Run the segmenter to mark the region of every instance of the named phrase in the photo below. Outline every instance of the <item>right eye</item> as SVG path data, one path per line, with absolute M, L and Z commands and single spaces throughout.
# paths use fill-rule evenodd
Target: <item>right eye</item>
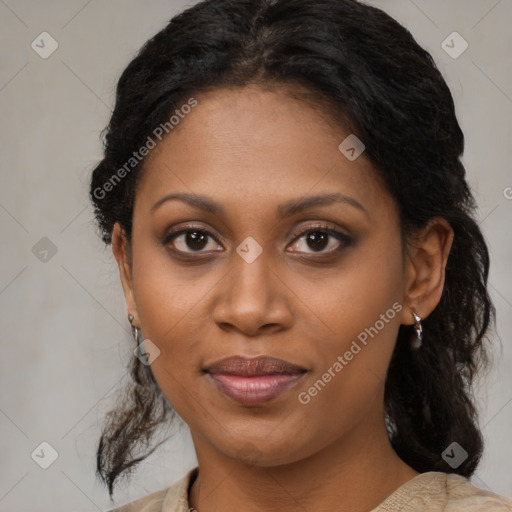
M 215 237 L 202 228 L 198 228 L 191 226 L 193 227 L 188 227 L 167 235 L 162 243 L 166 246 L 173 245 L 172 250 L 189 254 L 199 253 L 208 251 L 203 251 L 204 247 L 208 245 L 208 237 L 216 241 Z M 188 248 L 192 249 L 190 251 L 186 250 Z M 215 251 L 219 249 L 211 249 Z

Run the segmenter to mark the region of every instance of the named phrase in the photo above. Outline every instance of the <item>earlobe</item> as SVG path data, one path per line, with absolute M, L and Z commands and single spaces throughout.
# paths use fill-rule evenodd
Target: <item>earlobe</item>
M 133 325 L 140 325 L 138 317 L 133 287 L 131 272 L 131 254 L 129 245 L 125 234 L 120 224 L 116 222 L 112 234 L 112 250 L 118 265 L 120 276 L 122 286 L 128 311 L 128 315 L 133 315 Z
M 403 310 L 402 325 L 414 325 L 414 317 L 412 311 L 424 319 L 434 310 L 441 298 L 444 286 L 446 265 L 454 237 L 453 229 L 445 219 L 436 217 L 430 220 L 426 227 L 421 230 L 414 238 L 408 249 L 406 260 L 405 279 L 405 303 L 408 307 Z

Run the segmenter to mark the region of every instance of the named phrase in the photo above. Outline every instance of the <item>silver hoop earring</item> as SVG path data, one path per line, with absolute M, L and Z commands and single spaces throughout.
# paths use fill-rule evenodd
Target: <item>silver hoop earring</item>
M 128 317 L 131 326 L 133 337 L 139 346 L 142 341 L 142 336 L 141 329 L 138 327 L 134 326 L 132 322 L 133 322 L 134 316 L 131 314 L 129 314 Z
M 413 310 L 412 313 L 415 321 L 414 325 L 415 333 L 412 337 L 410 341 L 410 345 L 413 350 L 418 350 L 422 346 L 423 338 L 423 331 L 421 323 L 421 318 Z

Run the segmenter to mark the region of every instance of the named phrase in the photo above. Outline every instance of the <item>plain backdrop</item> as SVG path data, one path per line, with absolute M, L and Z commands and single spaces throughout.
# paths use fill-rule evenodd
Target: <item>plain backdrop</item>
M 126 382 L 126 368 L 133 346 L 116 266 L 109 247 L 105 249 L 96 233 L 88 198 L 89 172 L 101 157 L 100 133 L 109 120 L 117 78 L 139 48 L 175 14 L 192 3 L 175 0 L 45 0 L 0 0 L 0 110 L 1 169 L 0 206 L 1 243 L 0 292 L 1 341 L 0 404 L 0 511 L 82 511 L 105 510 L 111 507 L 106 490 L 95 478 L 95 453 L 103 416 L 114 404 L 116 390 Z M 489 244 L 492 259 L 490 290 L 497 309 L 497 332 L 494 336 L 495 366 L 478 393 L 486 450 L 473 484 L 512 497 L 512 285 L 512 206 L 511 141 L 512 91 L 511 36 L 512 2 L 508 0 L 375 0 L 369 3 L 380 7 L 399 20 L 432 55 L 453 92 L 459 120 L 466 137 L 464 161 L 479 207 L 480 224 Z M 116 493 L 117 505 L 169 486 L 197 463 L 187 426 L 181 425 L 174 437 L 139 466 L 131 481 Z M 30 44 L 47 31 L 59 46 L 48 58 L 42 58 Z M 455 59 L 441 45 L 455 30 L 459 34 L 451 45 L 458 51 L 466 40 L 469 48 Z M 58 458 L 45 470 L 39 465 L 43 458 L 48 462 L 54 452 Z

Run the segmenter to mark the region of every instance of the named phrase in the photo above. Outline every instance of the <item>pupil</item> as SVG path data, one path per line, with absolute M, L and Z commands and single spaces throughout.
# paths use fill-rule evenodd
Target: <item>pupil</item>
M 195 232 L 188 232 L 186 236 L 186 242 L 189 246 L 193 246 L 191 248 L 195 250 L 199 250 L 203 248 L 206 244 L 206 236 L 202 233 L 194 231 Z M 197 241 L 202 238 L 202 240 L 198 242 Z M 198 246 L 194 244 L 199 244 L 199 246 Z
M 308 237 L 308 243 L 313 240 L 313 247 L 310 246 L 311 248 L 321 250 L 326 247 L 328 235 L 322 232 L 312 232 Z

